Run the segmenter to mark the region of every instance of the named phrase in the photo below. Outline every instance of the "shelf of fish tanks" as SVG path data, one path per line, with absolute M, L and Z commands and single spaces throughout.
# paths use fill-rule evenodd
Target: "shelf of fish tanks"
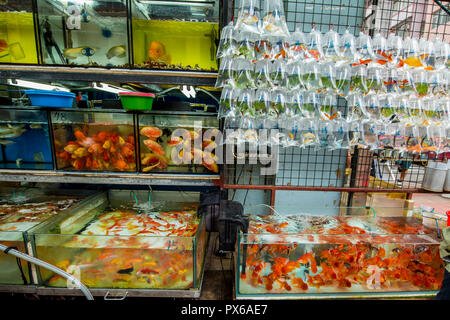
M 65 203 L 69 200 L 47 199 L 51 202 L 38 203 L 36 197 L 30 198 L 30 190 L 2 190 L 2 201 L 7 205 L 0 207 L 0 237 L 10 245 L 19 246 L 20 250 L 70 273 L 75 272 L 94 295 L 115 298 L 123 298 L 127 296 L 146 297 L 187 297 L 195 298 L 200 296 L 206 252 L 209 239 L 203 216 L 197 214 L 197 208 L 200 203 L 200 196 L 198 192 L 124 190 L 112 190 L 105 192 L 95 192 L 86 199 Z M 0 274 L 0 291 L 31 293 L 46 295 L 81 295 L 82 293 L 68 285 L 66 279 L 46 269 L 22 263 L 22 268 L 18 268 L 14 257 L 2 254 L 0 262 L 2 266 Z M 9 206 L 16 206 L 18 212 L 12 212 Z
M 236 254 L 235 287 L 235 298 L 240 299 L 319 299 L 342 298 L 381 298 L 434 297 L 439 289 L 444 273 L 444 264 L 440 258 L 439 251 L 440 240 L 436 231 L 424 226 L 418 218 L 410 217 L 375 216 L 375 211 L 357 209 L 346 208 L 345 216 L 335 216 L 311 215 L 306 208 L 301 210 L 306 214 L 280 215 L 276 213 L 265 216 L 250 214 L 248 232 L 239 234 Z
M 133 82 L 163 84 L 179 84 L 201 86 L 209 86 L 214 87 L 217 77 L 217 72 L 211 72 L 180 71 L 162 70 L 124 69 L 109 68 L 49 66 L 27 65 L 12 65 L 0 64 L 0 78 L 10 78 L 17 79 L 17 78 L 33 80 L 63 80 L 72 81 L 77 80 L 84 81 L 107 82 Z
M 207 149 L 214 144 L 213 138 L 204 139 L 210 132 L 218 132 L 218 121 L 215 113 L 179 112 L 168 113 L 155 111 L 136 113 L 119 110 L 57 108 L 53 109 L 6 107 L 0 107 L 0 172 L 2 181 L 19 181 L 73 183 L 125 184 L 148 185 L 178 185 L 211 186 L 218 184 L 220 177 L 215 155 Z M 195 163 L 195 155 L 204 160 Z M 210 163 L 204 159 L 211 159 Z M 185 149 L 189 151 L 182 154 Z M 181 151 L 176 151 L 182 146 Z

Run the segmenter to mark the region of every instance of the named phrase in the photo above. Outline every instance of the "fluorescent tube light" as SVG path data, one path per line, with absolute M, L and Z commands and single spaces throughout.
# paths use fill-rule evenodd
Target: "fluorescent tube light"
M 7 84 L 9 85 L 27 88 L 32 89 L 40 90 L 61 91 L 70 92 L 70 89 L 65 88 L 56 86 L 48 85 L 40 83 L 28 81 L 16 79 L 7 79 Z
M 92 82 L 92 88 L 102 91 L 113 93 L 117 94 L 121 92 L 133 92 L 133 91 L 115 86 L 103 83 L 98 83 L 94 82 L 93 84 Z

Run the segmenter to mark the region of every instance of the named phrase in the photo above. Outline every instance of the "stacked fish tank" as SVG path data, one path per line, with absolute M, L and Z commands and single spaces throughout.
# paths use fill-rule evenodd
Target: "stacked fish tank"
M 123 112 L 111 112 L 91 111 L 87 112 L 75 111 L 51 111 L 51 117 L 57 170 L 80 171 L 121 172 L 136 172 L 136 153 L 134 129 L 134 115 Z
M 141 68 L 198 71 L 217 71 L 216 48 L 219 38 L 219 1 L 165 1 L 131 0 L 134 67 Z
M 38 64 L 38 58 L 33 13 L 33 5 L 32 0 L 10 0 L 6 1 L 0 1 L 0 63 Z
M 11 169 L 22 169 L 49 170 L 53 169 L 52 155 L 50 143 L 48 119 L 46 111 L 36 110 L 21 110 L 9 108 L 0 108 L 0 168 Z
M 439 255 L 440 240 L 436 237 L 436 231 L 424 227 L 419 219 L 410 217 L 378 217 L 363 209 L 364 215 L 333 216 L 301 215 L 281 215 L 277 213 L 265 216 L 250 215 L 250 224 L 248 233 L 239 235 L 237 251 L 236 280 L 236 298 L 246 299 L 251 298 L 328 298 L 392 296 L 413 294 L 417 296 L 435 295 L 439 289 L 444 275 L 444 264 Z
M 192 115 L 174 112 L 170 114 L 151 113 L 145 114 L 139 116 L 139 133 L 141 172 L 148 173 L 160 172 L 183 173 L 209 173 L 211 174 L 219 172 L 217 155 L 215 155 L 218 144 L 216 140 L 220 133 L 218 130 L 219 124 L 218 120 L 215 114 Z
M 69 208 L 73 208 L 82 203 L 83 199 L 87 199 L 89 192 L 81 190 L 52 190 L 28 188 L 1 188 L 0 193 L 0 242 L 4 245 L 10 247 L 15 247 L 20 251 L 26 253 L 30 253 L 28 245 L 29 231 L 38 225 L 43 224 L 51 218 L 60 214 Z M 31 277 L 31 269 L 29 264 L 24 260 L 18 260 L 13 256 L 2 253 L 0 255 L 0 284 L 32 284 Z
M 61 268 L 69 273 L 76 274 L 83 283 L 90 288 L 164 289 L 171 290 L 195 290 L 200 288 L 208 239 L 203 218 L 197 216 L 197 207 L 199 203 L 199 193 L 189 192 L 111 190 L 95 197 L 90 203 L 54 220 L 45 226 L 33 229 L 31 237 L 35 256 Z M 38 274 L 41 285 L 52 287 L 67 287 L 66 280 L 58 275 L 41 268 Z
M 51 65 L 94 66 L 111 67 L 129 67 L 127 15 L 127 0 L 119 0 L 71 1 L 57 0 L 37 0 L 37 8 L 42 59 L 44 64 Z

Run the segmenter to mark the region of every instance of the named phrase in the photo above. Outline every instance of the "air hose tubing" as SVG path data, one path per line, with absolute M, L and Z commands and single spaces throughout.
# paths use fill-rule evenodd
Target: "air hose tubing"
M 1 244 L 0 245 L 0 249 L 7 254 L 10 254 L 19 258 L 30 262 L 52 271 L 61 276 L 69 280 L 81 290 L 88 300 L 94 300 L 92 295 L 85 285 L 80 282 L 79 280 L 68 273 L 54 266 L 39 259 L 30 256 L 14 249 L 12 249 Z

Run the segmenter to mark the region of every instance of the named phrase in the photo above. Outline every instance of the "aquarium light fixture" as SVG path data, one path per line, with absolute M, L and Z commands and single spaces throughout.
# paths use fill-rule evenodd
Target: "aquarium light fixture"
M 140 2 L 145 4 L 160 5 L 173 5 L 192 6 L 199 6 L 203 7 L 206 5 L 210 5 L 210 6 L 214 5 L 214 2 L 208 1 L 202 1 L 204 2 L 197 1 L 193 2 L 195 1 L 140 1 Z
M 183 85 L 180 89 L 183 94 L 188 98 L 195 98 L 196 96 L 196 92 L 194 87 L 193 86 L 189 86 Z
M 51 85 L 48 85 L 40 83 L 28 81 L 16 79 L 7 79 L 7 84 L 9 85 L 27 88 L 31 89 L 42 90 L 57 91 L 61 91 L 70 92 L 70 89 L 65 88 Z
M 118 94 L 121 92 L 133 92 L 133 91 L 119 87 L 103 83 L 92 82 L 92 88 L 102 91 Z

